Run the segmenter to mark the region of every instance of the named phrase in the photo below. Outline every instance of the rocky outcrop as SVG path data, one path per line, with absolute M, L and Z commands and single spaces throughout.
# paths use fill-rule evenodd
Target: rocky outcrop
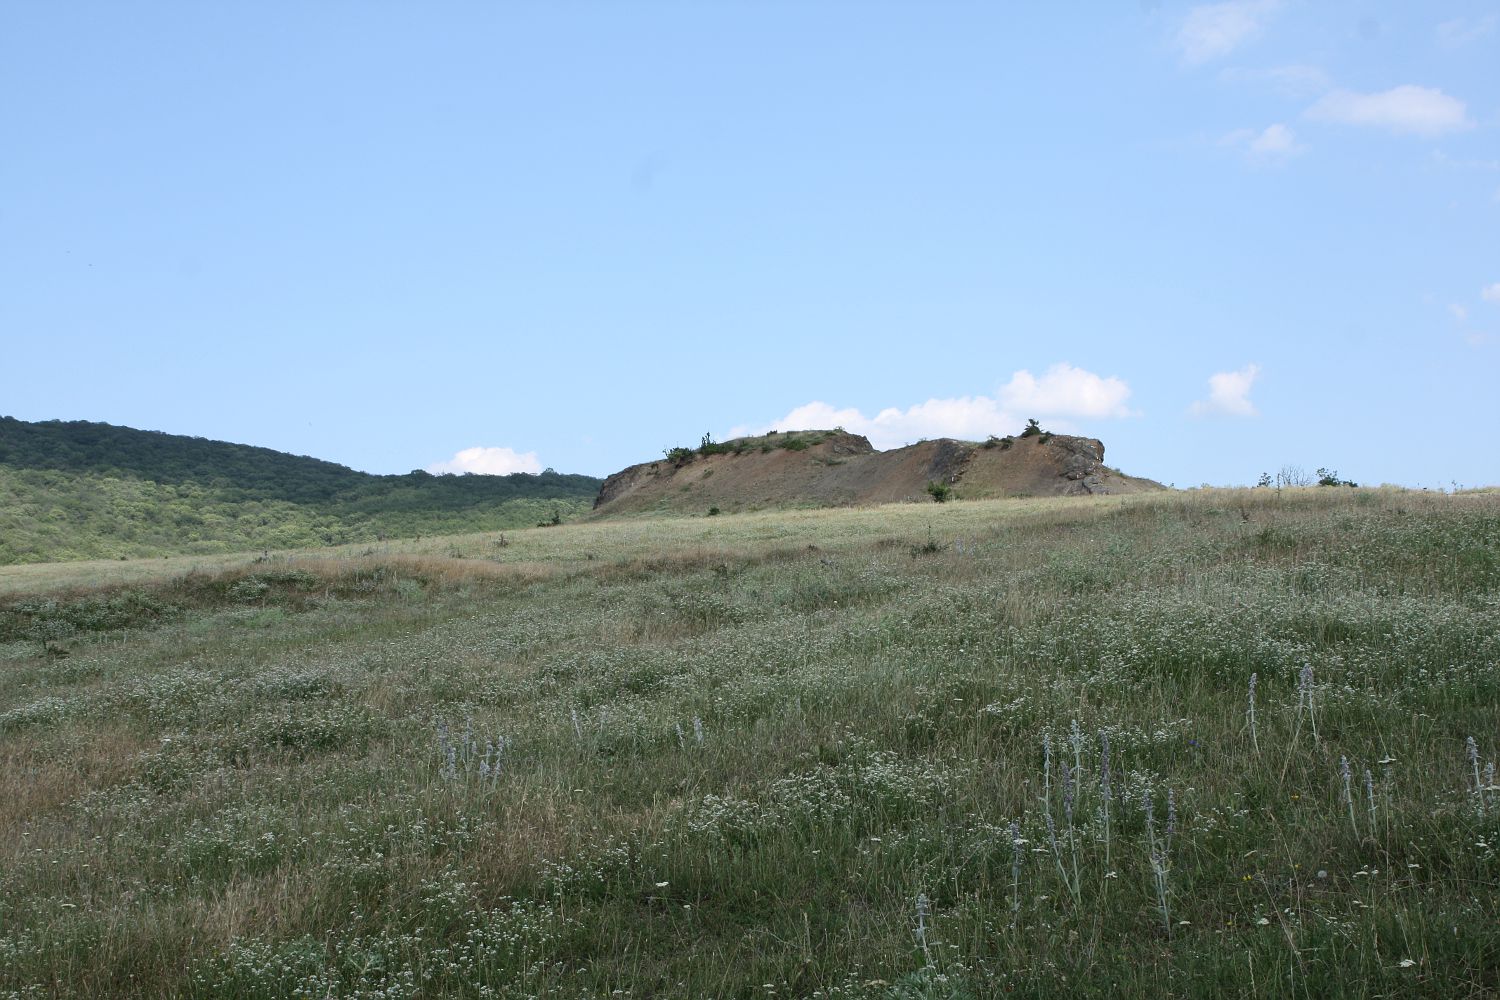
M 951 439 L 932 440 L 885 452 L 875 451 L 866 437 L 835 431 L 788 432 L 712 445 L 708 453 L 676 449 L 663 459 L 629 467 L 605 479 L 595 504 L 596 516 L 658 512 L 706 513 L 775 508 L 834 506 L 929 500 L 928 485 L 935 482 L 950 486 L 957 497 L 1058 496 L 1137 492 L 1162 488 L 1159 484 L 1123 475 L 1103 465 L 1104 445 L 1096 439 L 1050 434 L 991 440 L 984 445 Z
M 1061 474 L 1066 480 L 1078 484 L 1081 492 L 1090 494 L 1110 492 L 1104 478 L 1108 471 L 1103 467 L 1104 447 L 1100 440 L 1074 437 L 1055 438 L 1056 445 L 1065 455 L 1062 463 Z

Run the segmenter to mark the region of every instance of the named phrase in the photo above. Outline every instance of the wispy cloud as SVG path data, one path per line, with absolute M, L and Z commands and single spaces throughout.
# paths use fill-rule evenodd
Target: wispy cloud
M 1432 162 L 1441 167 L 1462 170 L 1493 172 L 1500 171 L 1500 158 L 1464 157 L 1455 157 L 1451 156 L 1441 149 L 1434 149 L 1431 155 Z
M 1175 42 L 1185 62 L 1197 65 L 1225 56 L 1261 35 L 1270 16 L 1279 6 L 1279 0 L 1231 0 L 1227 2 L 1195 6 L 1188 13 L 1177 33 Z
M 457 452 L 451 459 L 434 463 L 426 467 L 426 471 L 433 474 L 461 474 L 506 475 L 519 472 L 535 474 L 544 470 L 535 452 L 518 453 L 509 447 L 489 447 L 477 446 Z
M 1220 72 L 1220 78 L 1226 82 L 1248 84 L 1267 88 L 1284 97 L 1301 99 L 1320 94 L 1332 87 L 1328 75 L 1319 67 L 1307 65 L 1286 65 L 1266 68 L 1227 67 Z
M 1472 18 L 1462 17 L 1442 22 L 1436 26 L 1435 33 L 1440 44 L 1452 48 L 1464 46 L 1492 34 L 1500 23 L 1500 17 L 1492 13 L 1484 16 Z
M 1453 303 L 1448 306 L 1448 310 L 1457 322 L 1462 323 L 1467 321 L 1469 313 L 1466 307 L 1457 303 Z
M 951 437 L 973 440 L 1019 430 L 1028 418 L 1118 418 L 1133 415 L 1127 403 L 1132 390 L 1118 377 L 1106 377 L 1063 363 L 1052 366 L 1039 377 L 1026 370 L 1016 371 L 994 396 L 982 395 L 932 399 L 904 408 L 888 407 L 871 416 L 855 408 L 841 408 L 822 401 L 814 401 L 798 407 L 767 425 L 742 425 L 729 430 L 730 437 L 780 430 L 841 427 L 869 438 L 875 447 L 882 450 L 901 446 L 924 438 Z
M 1215 373 L 1209 377 L 1209 395 L 1207 399 L 1195 401 L 1190 409 L 1194 415 L 1205 416 L 1217 414 L 1241 417 L 1258 416 L 1258 410 L 1248 396 L 1260 372 L 1260 366 L 1252 363 L 1237 371 Z
M 1261 129 L 1240 129 L 1227 134 L 1220 140 L 1220 144 L 1242 149 L 1252 160 L 1263 162 L 1282 162 L 1304 151 L 1305 145 L 1298 143 L 1294 132 L 1284 124 L 1276 123 Z
M 1500 281 L 1489 285 L 1481 289 L 1481 297 L 1484 301 L 1493 303 L 1500 304 Z
M 1306 116 L 1313 120 L 1383 128 L 1395 133 L 1434 136 L 1471 127 L 1465 103 L 1437 89 L 1407 84 L 1379 93 L 1362 93 L 1340 89 L 1326 94 L 1306 111 Z

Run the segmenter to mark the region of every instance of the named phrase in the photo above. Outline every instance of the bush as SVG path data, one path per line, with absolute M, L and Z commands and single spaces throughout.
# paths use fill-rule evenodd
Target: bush
M 711 506 L 707 512 L 707 516 L 712 517 L 720 515 L 721 511 L 719 507 L 715 506 Z
M 1024 438 L 1041 435 L 1045 432 L 1040 428 L 1037 418 L 1029 419 L 1026 427 L 1021 433 L 1020 437 Z
M 735 450 L 731 445 L 715 442 L 710 433 L 706 433 L 702 436 L 697 453 L 704 456 L 728 453 Z
M 1318 476 L 1317 483 L 1318 486 L 1335 486 L 1357 487 L 1357 483 L 1353 481 L 1340 479 L 1337 472 L 1324 468 L 1320 468 L 1316 471 Z
M 695 453 L 691 448 L 680 446 L 664 449 L 664 456 L 675 465 L 680 467 L 692 461 L 694 457 Z
M 948 502 L 952 495 L 952 486 L 935 480 L 927 483 L 926 490 L 933 498 L 935 502 L 940 503 Z

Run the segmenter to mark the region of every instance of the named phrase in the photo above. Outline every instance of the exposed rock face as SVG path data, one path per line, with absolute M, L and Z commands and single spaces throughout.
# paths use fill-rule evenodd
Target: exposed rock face
M 1109 493 L 1104 480 L 1104 469 L 1103 465 L 1104 445 L 1096 439 L 1066 437 L 1054 439 L 1058 447 L 1067 454 L 1062 463 L 1062 474 L 1066 479 L 1080 484 L 1084 493 Z
M 866 437 L 839 431 L 808 431 L 726 442 L 707 455 L 693 453 L 629 467 L 605 479 L 594 507 L 599 517 L 625 513 L 733 511 L 769 508 L 834 506 L 928 499 L 928 483 L 948 484 L 960 498 L 1128 493 L 1162 488 L 1159 484 L 1118 474 L 1103 465 L 1104 447 L 1100 440 L 1062 435 L 1036 435 L 984 445 L 950 439 L 928 441 L 885 452 L 875 451 Z

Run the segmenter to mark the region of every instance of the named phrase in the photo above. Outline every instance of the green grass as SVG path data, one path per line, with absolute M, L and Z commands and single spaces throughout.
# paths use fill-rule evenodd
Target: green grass
M 68 560 L 152 558 L 334 545 L 391 538 L 530 527 L 553 516 L 572 518 L 588 512 L 602 482 L 596 478 L 546 470 L 539 474 L 434 476 L 424 472 L 383 476 L 362 473 L 337 464 L 261 448 L 82 421 L 29 423 L 0 415 L 0 565 Z
M 1500 795 L 1483 771 L 1500 741 L 1500 495 L 1435 496 L 1390 490 L 1258 490 L 1067 501 L 1007 501 L 580 524 L 277 556 L 5 568 L 0 585 L 0 996 L 483 997 L 1495 996 L 1500 990 Z M 1479 788 L 1465 746 L 1478 746 Z
M 202 555 L 370 542 L 405 536 L 531 527 L 553 515 L 577 518 L 590 511 L 598 482 L 584 477 L 553 477 L 561 482 L 529 484 L 494 483 L 507 477 L 363 477 L 359 489 L 343 496 L 299 502 L 273 497 L 243 497 L 242 491 L 212 483 L 164 482 L 83 472 L 14 469 L 0 465 L 0 565 L 68 560 L 149 558 L 180 554 Z M 540 495 L 523 495 L 528 487 Z

